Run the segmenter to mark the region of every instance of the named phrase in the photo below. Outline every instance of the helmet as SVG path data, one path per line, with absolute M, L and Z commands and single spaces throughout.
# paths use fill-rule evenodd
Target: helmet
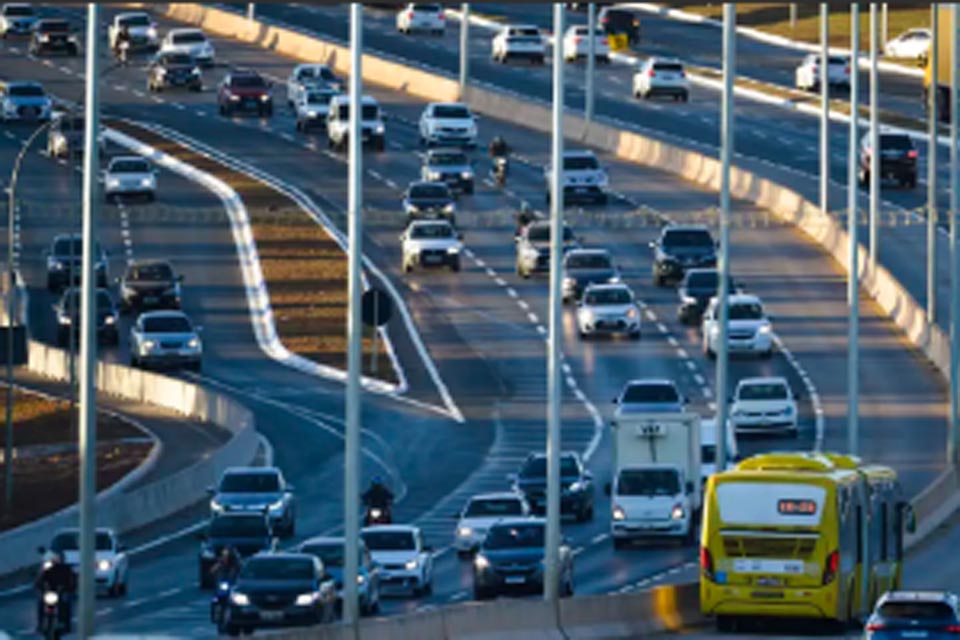
M 521 203 L 520 211 L 522 214 L 526 214 L 530 213 L 531 209 L 529 202 L 525 201 Z
M 222 548 L 220 553 L 221 557 L 225 559 L 230 558 L 233 554 L 233 550 L 229 547 L 226 546 Z
M 62 561 L 62 557 L 60 553 L 52 550 L 48 550 L 43 554 L 43 558 L 42 565 L 44 569 L 48 568 L 56 564 L 60 564 Z
M 381 476 L 377 475 L 372 479 L 371 484 L 376 485 L 380 485 L 384 484 L 383 480 Z

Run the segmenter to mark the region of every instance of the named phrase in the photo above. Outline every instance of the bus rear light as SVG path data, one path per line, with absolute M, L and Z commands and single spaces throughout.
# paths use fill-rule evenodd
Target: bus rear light
M 710 580 L 714 580 L 714 565 L 712 556 L 709 550 L 705 547 L 701 547 L 700 552 L 700 567 L 704 577 Z
M 831 583 L 836 579 L 839 567 L 839 555 L 838 551 L 833 551 L 827 557 L 823 573 L 822 582 L 823 585 L 827 585 Z

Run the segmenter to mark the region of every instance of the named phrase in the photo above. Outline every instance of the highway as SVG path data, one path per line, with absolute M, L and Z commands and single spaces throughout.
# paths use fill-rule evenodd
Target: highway
M 389 465 L 380 471 L 407 489 L 396 513 L 401 520 L 419 522 L 438 551 L 434 596 L 421 601 L 390 600 L 387 614 L 470 598 L 469 567 L 447 550 L 454 523 L 452 515 L 473 492 L 506 487 L 505 474 L 515 470 L 528 451 L 542 449 L 546 380 L 542 356 L 547 300 L 544 279 L 522 280 L 513 274 L 512 212 L 525 200 L 542 209 L 549 137 L 488 117 L 481 121 L 481 145 L 502 132 L 521 157 L 504 192 L 485 184 L 459 204 L 470 258 L 462 272 L 399 274 L 400 190 L 419 174 L 419 152 L 414 125 L 422 106 L 407 96 L 371 89 L 388 112 L 388 151 L 366 156 L 367 253 L 401 289 L 442 376 L 468 421 L 462 426 L 388 398 L 368 396 L 364 413 L 365 445 Z M 185 309 L 207 331 L 203 381 L 249 403 L 301 503 L 298 537 L 335 530 L 342 519 L 340 387 L 286 369 L 261 354 L 251 332 L 229 225 L 216 200 L 193 184 L 164 172 L 158 207 L 130 206 L 127 215 L 133 257 L 169 257 L 186 276 Z M 610 401 L 627 379 L 644 376 L 674 377 L 699 412 L 711 413 L 713 365 L 700 355 L 698 333 L 675 322 L 675 292 L 651 287 L 648 242 L 659 232 L 635 212 L 645 206 L 679 221 L 715 205 L 718 197 L 665 174 L 603 157 L 617 195 L 605 217 L 571 211 L 572 222 L 590 246 L 610 247 L 648 312 L 641 342 L 580 342 L 566 313 L 564 347 L 572 385 L 565 380 L 564 448 L 589 451 L 598 431 L 590 407 L 606 419 Z M 785 375 L 803 396 L 803 431 L 797 440 L 744 442 L 745 453 L 776 447 L 811 448 L 817 437 L 811 397 L 793 363 L 804 367 L 823 406 L 823 447 L 845 447 L 845 285 L 835 264 L 794 230 L 777 224 L 750 226 L 762 214 L 738 202 L 733 261 L 735 276 L 769 305 L 778 333 L 796 361 L 779 354 L 771 361 L 736 360 L 731 365 L 731 381 L 750 375 Z M 205 93 L 146 95 L 141 68 L 114 71 L 103 90 L 105 113 L 164 125 L 301 189 L 336 220 L 346 208 L 345 163 L 326 150 L 321 135 L 297 136 L 290 113 L 280 107 L 272 120 L 218 117 L 211 91 L 223 69 L 207 72 Z M 937 472 L 945 433 L 942 382 L 868 301 L 864 301 L 862 394 L 866 458 L 896 465 L 913 494 Z M 135 563 L 128 601 L 100 603 L 98 625 L 108 631 L 160 631 L 193 637 L 210 634 L 205 597 L 195 587 L 195 543 L 190 538 L 175 541 Z M 690 574 L 693 549 L 642 549 L 614 553 L 606 534 L 609 505 L 598 489 L 596 521 L 567 528 L 577 551 L 576 587 L 579 594 L 629 589 Z M 0 67 L 9 78 L 41 80 L 51 92 L 66 96 L 79 90 L 79 59 L 45 63 L 27 59 L 16 42 L 0 47 Z M 279 81 L 286 76 L 291 62 L 253 47 L 216 40 L 220 62 L 255 68 Z M 120 212 L 107 208 L 102 223 L 102 242 L 120 266 L 126 254 Z M 662 120 L 647 126 L 697 132 L 667 112 L 668 106 L 607 102 L 610 111 L 639 109 Z M 0 619 L 15 621 L 14 629 L 27 628 L 32 617 L 29 599 L 0 600 Z M 49 239 L 49 224 L 24 219 L 24 261 Z M 546 71 L 506 71 L 490 66 L 489 75 L 546 89 Z M 28 169 L 42 186 L 71 169 L 33 155 Z M 589 463 L 601 486 L 609 475 L 608 449 L 602 441 Z M 696 96 L 688 107 L 716 114 L 715 97 Z M 371 48 L 396 38 L 380 31 L 373 22 Z M 696 135 L 715 141 L 715 120 Z M 910 416 L 910 432 L 903 430 L 903 416 Z M 367 474 L 374 473 L 369 456 L 364 461 Z

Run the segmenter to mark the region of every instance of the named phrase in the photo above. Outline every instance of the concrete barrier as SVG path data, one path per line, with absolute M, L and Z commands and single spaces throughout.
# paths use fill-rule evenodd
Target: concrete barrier
M 98 362 L 97 388 L 104 393 L 131 401 L 159 406 L 194 420 L 216 424 L 231 433 L 230 439 L 222 446 L 189 467 L 145 485 L 128 490 L 108 489 L 98 494 L 96 506 L 98 525 L 112 527 L 122 533 L 164 518 L 192 505 L 205 496 L 205 487 L 213 485 L 227 467 L 252 463 L 256 456 L 260 442 L 252 413 L 231 399 L 188 382 L 115 364 Z M 77 526 L 77 506 L 73 505 L 54 514 L 0 534 L 0 546 L 5 550 L 0 556 L 0 576 L 29 567 L 37 563 L 36 546 L 47 542 L 59 528 Z M 69 380 L 69 361 L 67 352 L 31 340 L 28 344 L 28 369 L 49 379 L 64 381 Z

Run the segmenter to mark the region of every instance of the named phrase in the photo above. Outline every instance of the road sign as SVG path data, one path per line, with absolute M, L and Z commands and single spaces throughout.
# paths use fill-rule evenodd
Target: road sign
M 363 294 L 362 299 L 362 320 L 364 324 L 369 327 L 377 327 L 382 326 L 388 323 L 392 316 L 393 309 L 391 297 L 382 290 L 378 289 L 370 289 Z

